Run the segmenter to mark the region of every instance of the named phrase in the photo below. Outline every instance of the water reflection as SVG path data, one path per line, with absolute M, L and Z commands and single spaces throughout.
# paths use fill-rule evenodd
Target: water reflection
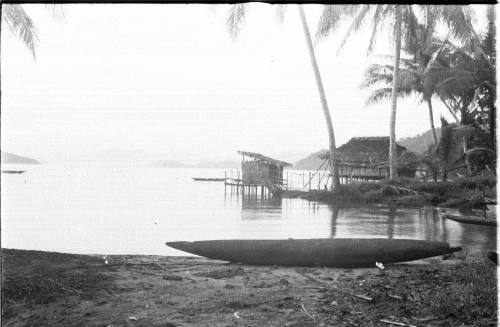
M 496 229 L 488 226 L 466 225 L 442 219 L 434 208 L 430 207 L 411 209 L 400 208 L 392 206 L 344 207 L 333 206 L 297 199 L 289 199 L 248 197 L 241 199 L 241 222 L 240 229 L 243 234 L 254 234 L 258 230 L 275 238 L 378 238 L 386 238 L 391 239 L 398 238 L 419 239 L 448 242 L 454 246 L 462 246 L 470 253 L 476 253 L 483 250 L 496 248 Z
M 241 202 L 241 220 L 271 220 L 282 219 L 283 216 L 282 211 L 282 199 L 279 197 L 271 197 L 249 196 L 236 196 Z M 233 201 L 235 197 L 231 195 L 228 199 L 226 196 L 225 201 Z
M 331 238 L 335 238 L 337 230 L 337 221 L 339 214 L 339 208 L 337 207 L 332 207 L 331 210 L 332 210 L 331 219 L 331 232 L 330 236 Z

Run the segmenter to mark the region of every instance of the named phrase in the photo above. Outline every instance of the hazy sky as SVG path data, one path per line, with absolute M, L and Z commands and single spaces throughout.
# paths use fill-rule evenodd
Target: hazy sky
M 285 152 L 310 153 L 328 146 L 327 132 L 303 33 L 295 4 L 288 6 L 283 24 L 276 22 L 274 5 L 251 4 L 241 34 L 234 42 L 230 37 L 225 25 L 228 5 L 198 5 L 72 4 L 63 6 L 64 18 L 54 17 L 44 5 L 23 5 L 36 24 L 39 38 L 36 61 L 21 41 L 2 24 L 1 45 L 1 83 L 2 91 L 1 126 L 1 150 L 36 158 L 43 161 L 88 159 L 107 149 L 140 150 L 165 159 L 195 160 L 237 159 L 236 150 L 244 150 L 272 154 Z M 364 103 L 369 91 L 359 89 L 363 72 L 375 58 L 366 56 L 369 29 L 362 31 L 348 42 L 339 56 L 335 55 L 345 28 L 341 28 L 337 34 L 316 45 L 316 52 L 327 95 L 338 146 L 355 136 L 386 136 L 389 131 L 389 101 L 365 108 Z M 399 101 L 396 138 L 415 135 L 429 129 L 427 107 L 414 98 Z M 306 13 L 314 36 L 321 5 L 306 5 Z M 386 32 L 381 34 L 375 54 L 391 54 Z M 438 126 L 440 114 L 450 117 L 436 101 L 435 122 Z

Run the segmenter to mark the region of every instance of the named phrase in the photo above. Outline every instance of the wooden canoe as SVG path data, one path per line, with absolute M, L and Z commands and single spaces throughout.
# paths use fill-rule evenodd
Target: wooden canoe
M 224 178 L 193 178 L 195 177 L 191 178 L 195 181 L 223 181 L 226 179 Z
M 496 219 L 486 218 L 478 216 L 470 215 L 457 215 L 446 213 L 441 213 L 441 217 L 448 219 L 461 223 L 469 224 L 484 225 L 489 226 L 498 227 L 498 225 Z
M 340 238 L 338 239 L 298 239 L 276 240 L 213 240 L 189 242 L 167 242 L 166 245 L 176 249 L 212 259 L 255 265 L 304 266 L 337 267 L 375 267 L 376 261 L 384 264 L 414 260 L 446 254 L 461 250 L 461 248 L 450 247 L 448 243 L 431 241 L 403 239 L 372 239 Z
M 21 174 L 25 172 L 26 171 L 20 170 L 3 170 L 0 172 L 4 173 L 15 174 Z

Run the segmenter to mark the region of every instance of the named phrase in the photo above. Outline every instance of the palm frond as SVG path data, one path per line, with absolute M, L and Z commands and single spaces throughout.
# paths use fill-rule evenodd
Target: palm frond
M 344 37 L 339 46 L 337 53 L 338 54 L 344 46 L 347 40 L 354 32 L 358 31 L 365 21 L 365 18 L 371 9 L 371 5 L 361 5 L 361 6 L 356 15 L 353 21 L 349 27 Z
M 284 21 L 285 14 L 287 7 L 285 4 L 278 4 L 280 5 L 276 5 L 275 14 L 275 18 L 278 23 L 282 24 Z
M 392 94 L 392 87 L 380 87 L 382 88 L 375 89 L 369 96 L 366 100 L 365 102 L 365 106 L 366 106 L 379 103 L 387 100 L 388 102 L 391 98 Z M 398 88 L 397 95 L 399 97 L 405 97 L 410 95 L 414 93 L 414 91 L 410 89 L 408 89 Z
M 229 33 L 234 41 L 237 37 L 241 27 L 244 21 L 247 7 L 247 3 L 241 3 L 239 4 L 232 4 L 229 9 L 227 18 L 226 22 L 228 29 Z
M 382 12 L 386 6 L 382 5 L 377 5 L 374 13 L 372 17 L 372 32 L 369 43 L 367 51 L 367 54 L 370 54 L 373 50 L 373 48 L 375 44 L 376 39 L 376 35 L 378 32 L 378 28 L 380 21 L 381 23 L 380 17 L 379 17 Z
M 2 17 L 5 21 L 11 31 L 20 38 L 27 47 L 32 54 L 36 60 L 36 42 L 38 41 L 37 32 L 32 20 L 27 14 L 21 5 L 15 4 L 3 4 L 2 7 Z
M 365 106 L 366 106 L 379 103 L 385 100 L 389 100 L 391 98 L 392 92 L 392 88 L 390 87 L 383 87 L 385 88 L 380 88 L 373 91 L 366 100 L 365 102 Z
M 373 64 L 365 71 L 364 78 L 360 87 L 365 88 L 372 86 L 376 84 L 384 84 L 388 86 L 392 85 L 393 77 L 393 72 L 394 70 L 392 65 L 387 65 Z M 413 69 L 399 68 L 400 75 L 399 88 L 402 90 L 410 90 L 414 92 L 422 92 L 423 87 L 422 84 L 422 79 L 419 72 Z
M 336 31 L 342 18 L 354 16 L 359 9 L 360 5 L 325 5 L 319 19 L 316 34 L 316 41 L 326 37 L 331 33 Z
M 65 19 L 65 13 L 62 5 L 60 4 L 45 4 L 45 5 L 47 9 L 51 14 L 54 19 L 61 20 Z
M 430 10 L 434 10 L 436 17 L 449 26 L 453 34 L 456 38 L 462 42 L 464 42 L 468 39 L 475 37 L 474 34 L 474 30 L 472 26 L 473 12 L 470 6 L 452 5 L 432 5 L 434 6 L 429 6 Z

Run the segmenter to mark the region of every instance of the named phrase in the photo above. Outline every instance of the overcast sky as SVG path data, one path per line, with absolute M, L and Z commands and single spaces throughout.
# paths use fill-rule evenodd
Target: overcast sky
M 39 38 L 36 61 L 21 41 L 2 24 L 1 45 L 1 86 L 2 98 L 1 121 L 1 146 L 2 150 L 47 161 L 88 159 L 108 149 L 139 150 L 159 158 L 191 161 L 237 159 L 236 150 L 253 151 L 271 155 L 285 152 L 310 153 L 328 147 L 328 137 L 320 102 L 296 6 L 289 4 L 283 24 L 276 22 L 274 5 L 250 4 L 246 21 L 238 38 L 233 42 L 225 26 L 228 5 L 196 5 L 72 4 L 63 6 L 64 18 L 54 17 L 44 5 L 23 5 L 36 24 Z M 327 95 L 338 146 L 356 136 L 387 136 L 389 131 L 389 102 L 367 107 L 364 103 L 369 91 L 359 89 L 363 72 L 375 58 L 365 55 L 370 30 L 364 30 L 350 40 L 340 54 L 336 55 L 344 27 L 337 34 L 316 45 L 316 52 Z M 415 98 L 399 100 L 396 138 L 416 135 L 429 129 L 427 108 Z M 321 6 L 308 4 L 305 8 L 311 30 L 314 35 Z M 381 35 L 375 54 L 391 54 L 386 32 Z M 435 122 L 438 126 L 440 114 L 449 118 L 442 106 L 435 102 Z

